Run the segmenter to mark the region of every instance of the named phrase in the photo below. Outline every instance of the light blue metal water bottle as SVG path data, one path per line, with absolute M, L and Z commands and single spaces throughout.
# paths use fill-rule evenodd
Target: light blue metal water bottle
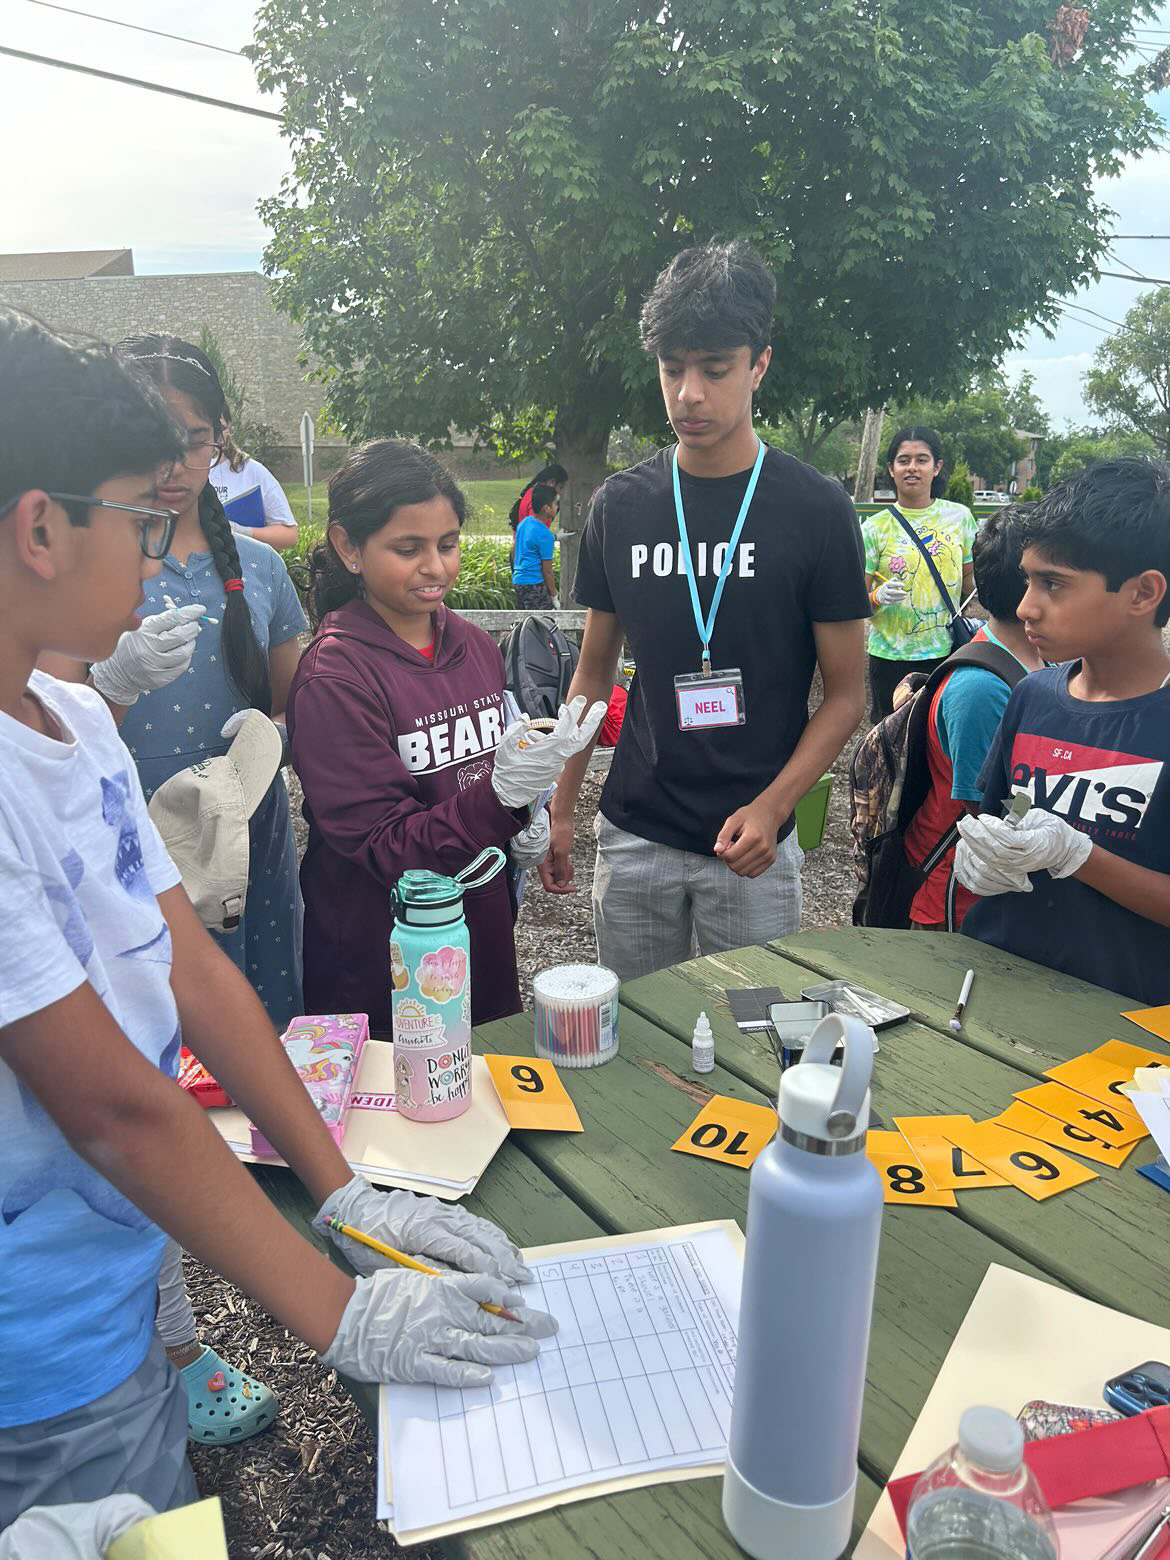
M 490 846 L 454 878 L 423 869 L 407 871 L 396 883 L 393 894 L 394 923 L 390 945 L 390 961 L 396 1109 L 403 1118 L 421 1122 L 442 1122 L 464 1113 L 471 1103 L 471 987 L 469 935 L 463 913 L 463 893 L 493 878 L 506 862 L 505 852 Z
M 881 1180 L 864 1154 L 870 1111 L 873 1033 L 856 1018 L 830 1015 L 817 1024 L 800 1063 L 783 1072 L 778 1103 L 780 1131 L 752 1166 L 733 1406 L 722 1510 L 732 1537 L 756 1560 L 837 1560 L 849 1545 L 857 1477 L 857 1454 L 882 1210 Z M 845 1061 L 838 1069 L 829 1060 L 842 1041 Z

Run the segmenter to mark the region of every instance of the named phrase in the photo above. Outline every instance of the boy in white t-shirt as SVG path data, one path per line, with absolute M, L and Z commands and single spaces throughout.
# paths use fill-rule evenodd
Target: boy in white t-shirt
M 145 809 L 135 767 L 99 694 L 33 670 L 46 651 L 94 663 L 136 628 L 143 581 L 157 573 L 177 517 L 157 505 L 157 481 L 185 452 L 164 403 L 105 347 L 74 348 L 20 315 L 0 309 L 0 1021 L 0 1530 L 32 1507 L 96 1500 L 122 1490 L 164 1510 L 191 1498 L 186 1395 L 153 1330 L 163 1231 L 249 1293 L 338 1370 L 368 1381 L 400 1379 L 483 1386 L 491 1364 L 531 1359 L 555 1324 L 533 1312 L 514 1324 L 481 1309 L 484 1300 L 515 1307 L 511 1286 L 525 1274 L 515 1249 L 491 1223 L 407 1193 L 380 1193 L 351 1172 L 286 1058 L 256 995 L 200 923 Z M 196 1103 L 173 1083 L 181 1037 L 286 1158 L 319 1205 L 318 1228 L 330 1216 L 463 1271 L 434 1278 L 375 1262 L 367 1249 L 329 1232 L 363 1275 L 354 1280 L 293 1231 L 235 1159 Z
M 280 483 L 266 466 L 237 447 L 233 440 L 225 402 L 221 454 L 210 470 L 208 479 L 216 491 L 232 526 L 279 551 L 295 546 L 298 534 L 296 518 Z

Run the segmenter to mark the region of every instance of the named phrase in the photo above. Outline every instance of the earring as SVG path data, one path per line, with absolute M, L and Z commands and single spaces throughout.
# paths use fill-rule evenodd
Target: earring
M 351 569 L 354 573 L 359 571 L 359 565 L 355 563 L 351 565 Z

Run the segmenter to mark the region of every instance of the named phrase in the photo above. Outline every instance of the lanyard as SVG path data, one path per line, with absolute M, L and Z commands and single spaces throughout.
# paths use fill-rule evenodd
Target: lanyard
M 673 494 L 682 556 L 691 598 L 695 624 L 702 644 L 702 669 L 704 676 L 711 673 L 710 645 L 716 618 L 727 578 L 755 491 L 767 448 L 761 439 L 758 450 L 717 581 L 709 613 L 705 621 L 702 614 L 684 512 L 677 461 L 678 447 L 672 452 Z

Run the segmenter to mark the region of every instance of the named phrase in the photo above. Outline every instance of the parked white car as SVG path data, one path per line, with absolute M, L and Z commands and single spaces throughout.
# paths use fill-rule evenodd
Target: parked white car
M 973 501 L 978 504 L 986 505 L 995 504 L 1002 505 L 1010 502 L 1009 495 L 993 490 L 976 490 L 973 495 Z

